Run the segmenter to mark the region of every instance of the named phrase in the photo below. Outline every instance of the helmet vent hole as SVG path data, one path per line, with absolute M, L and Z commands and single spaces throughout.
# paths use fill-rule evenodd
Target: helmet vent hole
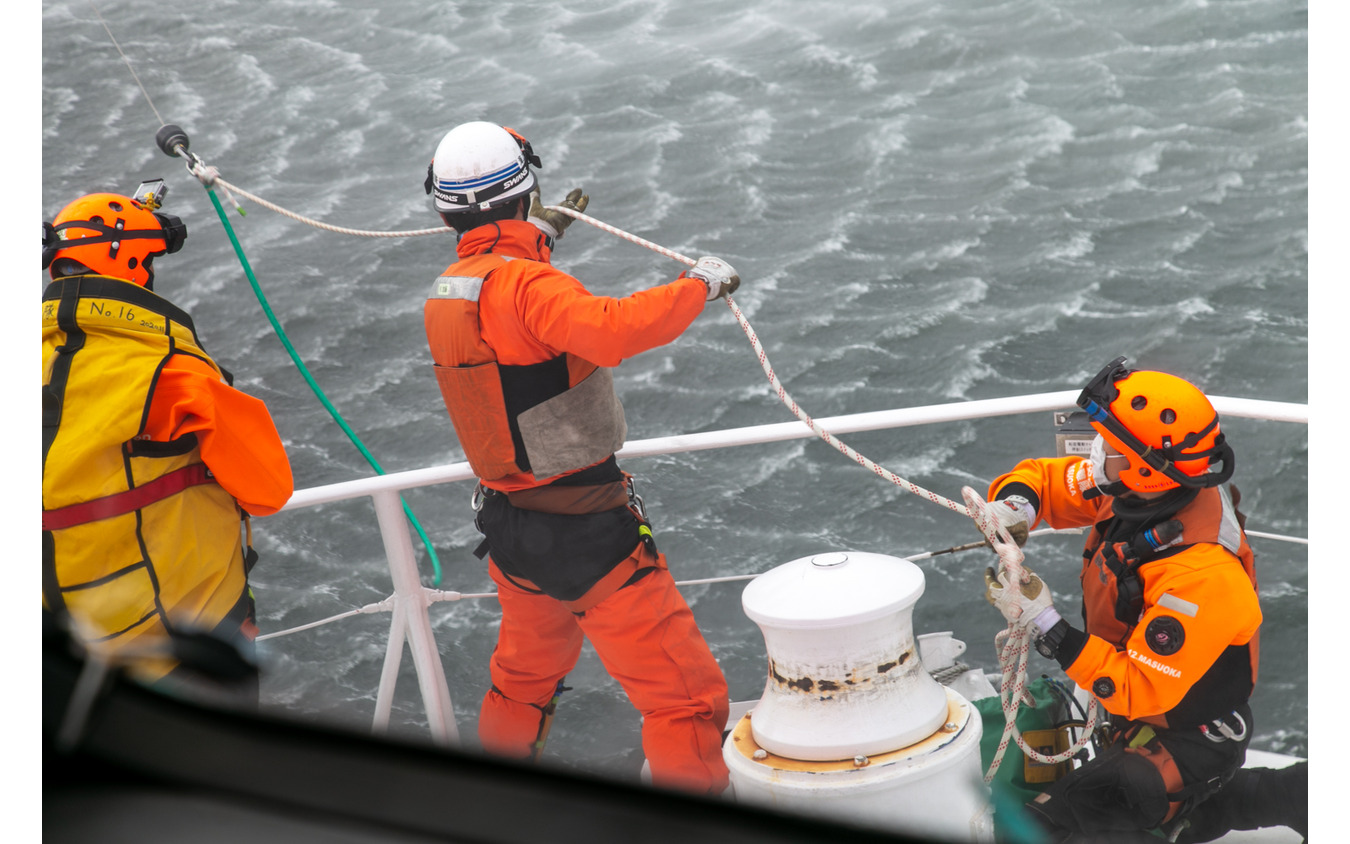
M 137 258 L 133 257 L 128 260 L 128 267 L 131 269 L 135 269 L 138 264 Z
M 101 225 L 105 222 L 101 216 L 92 216 L 89 221 L 97 224 Z
M 1161 412 L 1159 419 L 1163 424 L 1170 425 L 1176 421 L 1176 414 L 1174 410 L 1170 409 L 1166 409 Z
M 1141 477 L 1147 477 L 1152 474 L 1151 470 L 1147 467 L 1140 467 L 1138 472 Z
M 120 212 L 124 210 L 122 204 L 116 201 L 110 201 L 109 204 L 109 208 L 116 212 Z
M 1136 395 L 1130 400 L 1131 408 L 1136 411 L 1141 411 L 1147 406 L 1147 397 L 1140 395 Z

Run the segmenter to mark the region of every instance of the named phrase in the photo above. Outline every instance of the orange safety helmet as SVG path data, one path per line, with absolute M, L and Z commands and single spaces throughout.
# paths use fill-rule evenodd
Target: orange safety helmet
M 1118 480 L 1125 488 L 1139 492 L 1158 492 L 1182 487 L 1197 488 L 1216 486 L 1230 479 L 1234 469 L 1234 454 L 1220 428 L 1218 414 L 1200 389 L 1181 378 L 1162 372 L 1133 370 L 1124 365 L 1126 357 L 1119 357 L 1106 366 L 1084 389 L 1076 403 L 1086 411 L 1095 430 L 1130 462 Z M 1221 470 L 1211 473 L 1210 466 L 1222 462 Z
M 125 280 L 146 287 L 153 281 L 152 259 L 156 256 L 179 251 L 186 237 L 186 226 L 174 215 L 156 213 L 140 201 L 119 194 L 99 193 L 84 196 L 67 205 L 57 216 L 53 223 L 44 223 L 43 252 L 43 270 L 62 258 L 69 258 L 91 272 Z

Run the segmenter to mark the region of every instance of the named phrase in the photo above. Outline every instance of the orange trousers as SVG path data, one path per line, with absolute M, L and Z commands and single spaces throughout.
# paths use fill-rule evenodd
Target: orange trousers
M 556 599 L 517 587 L 490 562 L 489 573 L 497 585 L 502 612 L 498 641 L 489 665 L 493 687 L 483 699 L 478 728 L 482 749 L 508 758 L 527 759 L 532 755 L 544 711 L 561 680 L 577 664 L 584 637 L 591 642 L 604 666 L 642 715 L 642 744 L 654 785 L 708 795 L 724 791 L 730 775 L 722 757 L 721 738 L 728 716 L 727 683 L 660 554 L 658 568 L 637 582 L 617 590 L 583 613 L 573 613 Z M 649 552 L 639 544 L 635 557 Z

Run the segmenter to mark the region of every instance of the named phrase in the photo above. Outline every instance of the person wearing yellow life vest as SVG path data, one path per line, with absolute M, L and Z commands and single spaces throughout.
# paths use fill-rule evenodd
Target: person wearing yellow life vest
M 1040 653 L 1053 660 L 1110 715 L 1110 741 L 1094 759 L 1055 782 L 1027 806 L 1050 842 L 1152 840 L 1134 837 L 1144 830 L 1173 831 L 1194 808 L 1216 793 L 1241 767 L 1254 726 L 1248 700 L 1256 683 L 1261 614 L 1253 555 L 1245 536 L 1235 488 L 1223 486 L 1234 472 L 1234 456 L 1212 404 L 1194 384 L 1164 372 L 1129 369 L 1123 356 L 1109 363 L 1083 390 L 1078 400 L 1098 434 L 1090 456 L 1025 460 L 990 484 L 989 498 L 999 521 L 1021 545 L 1032 526 L 1089 527 L 1081 572 L 1083 629 L 1060 616 L 1042 579 L 1028 570 L 1024 582 L 1011 585 L 1007 570 L 985 572 L 986 597 L 1011 623 L 1030 627 Z
M 610 370 L 624 359 L 672 341 L 714 300 L 735 290 L 740 279 L 725 261 L 708 256 L 673 281 L 620 298 L 593 295 L 576 279 L 550 265 L 551 250 L 573 218 L 542 206 L 533 169 L 542 166 L 530 143 L 513 130 L 482 121 L 457 125 L 441 139 L 424 184 L 444 222 L 458 232 L 457 261 L 433 281 L 424 316 L 434 370 L 459 443 L 478 477 L 476 526 L 482 533 L 502 611 L 497 645 L 490 663 L 491 686 L 482 703 L 478 731 L 484 750 L 515 759 L 535 759 L 540 754 L 566 674 L 574 667 L 586 638 L 642 716 L 642 740 L 653 784 L 707 794 L 721 793 L 729 780 L 720 745 L 729 709 L 726 682 L 671 576 L 631 481 L 613 457 L 626 438 L 626 424 Z M 590 199 L 579 189 L 569 192 L 565 205 L 581 212 Z
M 294 489 L 290 467 L 278 434 L 264 403 L 229 386 L 232 379 L 204 349 L 188 314 L 153 292 L 154 258 L 180 250 L 187 230 L 178 217 L 156 212 L 163 194 L 152 191 L 138 198 L 109 193 L 89 194 L 70 203 L 44 229 L 44 266 L 52 277 L 42 296 L 43 390 L 43 607 L 67 619 L 75 635 L 93 652 L 128 664 L 135 677 L 148 682 L 176 682 L 184 671 L 167 650 L 173 633 L 200 633 L 222 638 L 250 657 L 257 628 L 247 574 L 256 557 L 246 538 L 249 515 L 268 516 L 285 504 Z M 243 701 L 256 703 L 255 683 L 243 691 Z

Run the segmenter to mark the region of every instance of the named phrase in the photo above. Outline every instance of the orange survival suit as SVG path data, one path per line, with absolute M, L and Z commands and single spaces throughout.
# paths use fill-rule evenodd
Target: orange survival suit
M 1039 521 L 1055 528 L 1091 526 L 1083 553 L 1082 581 L 1084 632 L 1062 621 L 1047 636 L 1058 641 L 1037 647 L 1057 660 L 1071 680 L 1090 692 L 1112 716 L 1114 744 L 1094 760 L 1054 784 L 1038 807 L 1060 826 L 1096 831 L 1123 828 L 1148 829 L 1176 818 L 1218 789 L 1242 762 L 1253 725 L 1248 700 L 1256 682 L 1261 619 L 1253 559 L 1234 504 L 1225 488 L 1175 489 L 1154 500 L 1105 496 L 1087 484 L 1081 456 L 1025 460 L 990 485 L 991 500 L 1021 494 L 1035 507 Z M 1111 779 L 1115 805 L 1100 806 L 1089 795 L 1101 796 L 1103 782 Z
M 564 677 L 578 660 L 584 634 L 643 716 L 643 745 L 654 783 L 716 794 L 728 783 L 720 745 L 728 710 L 726 682 L 656 547 L 649 524 L 613 454 L 623 443 L 627 426 L 608 371 L 626 358 L 674 340 L 704 308 L 707 288 L 703 281 L 684 278 L 619 299 L 592 295 L 577 280 L 549 265 L 550 248 L 543 234 L 528 221 L 506 220 L 483 225 L 460 236 L 457 261 L 435 280 L 425 308 L 425 324 L 437 378 L 462 449 L 480 479 L 476 523 L 490 552 L 489 573 L 497 585 L 503 616 L 490 668 L 493 685 L 482 703 L 478 733 L 485 749 L 511 758 L 534 758 L 540 751 Z
M 79 634 L 93 646 L 123 651 L 153 642 L 175 629 L 212 630 L 248 651 L 257 632 L 247 574 L 256 556 L 242 536 L 248 514 L 269 515 L 286 503 L 293 489 L 288 459 L 264 403 L 229 387 L 226 375 L 202 349 L 189 316 L 154 293 L 128 281 L 93 274 L 59 278 L 48 285 L 43 295 L 43 604 L 48 610 L 68 612 Z M 149 681 L 163 677 L 176 666 L 170 659 L 138 661 L 138 674 Z

